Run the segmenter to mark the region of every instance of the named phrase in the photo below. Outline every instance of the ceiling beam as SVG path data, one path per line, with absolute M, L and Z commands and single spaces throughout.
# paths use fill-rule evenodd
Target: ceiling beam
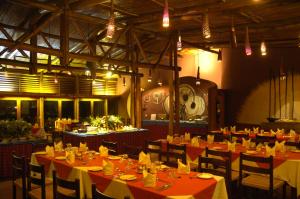
M 105 2 L 109 2 L 109 0 L 78 0 L 74 2 L 69 5 L 72 10 L 82 10 L 88 8 L 93 7 L 100 4 Z
M 37 52 L 45 54 L 52 55 L 59 57 L 63 55 L 62 54 L 59 50 L 42 47 L 38 46 L 34 46 L 27 44 L 23 43 L 18 46 L 20 49 Z M 97 62 L 101 59 L 104 57 L 99 55 L 95 56 L 87 54 L 83 54 L 73 53 L 69 53 L 70 58 L 84 60 L 93 62 Z M 131 66 L 132 63 L 128 61 L 124 61 L 116 59 L 108 58 L 104 58 L 104 63 L 116 65 L 127 66 Z M 15 43 L 7 40 L 5 39 L 0 39 L 0 45 L 3 46 L 8 46 L 15 45 Z M 136 63 L 136 65 L 140 68 L 150 68 L 154 66 L 154 64 L 148 63 Z M 167 65 L 158 65 L 157 67 L 161 69 L 168 70 L 174 70 L 174 67 L 171 67 Z M 178 70 L 181 70 L 180 66 Z

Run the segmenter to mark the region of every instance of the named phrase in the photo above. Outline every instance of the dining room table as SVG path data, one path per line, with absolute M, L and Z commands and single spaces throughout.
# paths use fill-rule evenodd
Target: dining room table
M 59 177 L 69 180 L 80 179 L 80 192 L 81 198 L 92 198 L 91 185 L 94 183 L 99 191 L 112 197 L 117 199 L 121 199 L 128 195 L 132 199 L 154 199 L 169 198 L 192 199 L 228 199 L 226 188 L 225 179 L 220 176 L 211 175 L 208 177 L 200 173 L 194 172 L 183 174 L 177 172 L 177 168 L 167 167 L 160 162 L 156 163 L 156 171 L 155 169 L 156 181 L 155 186 L 146 187 L 144 183 L 143 175 L 140 171 L 141 166 L 137 160 L 127 158 L 126 154 L 118 156 L 110 156 L 102 157 L 99 153 L 91 152 L 84 154 L 79 158 L 76 157 L 74 162 L 70 163 L 66 158 L 65 151 L 55 152 L 52 158 L 44 151 L 33 153 L 30 161 L 35 164 L 44 165 L 45 171 L 48 177 L 51 177 L 52 171 L 55 169 Z M 114 166 L 112 175 L 107 175 L 103 170 L 103 161 L 110 161 Z
M 288 183 L 292 187 L 296 189 L 296 194 L 298 198 L 300 195 L 300 150 L 295 147 L 290 147 L 286 146 L 284 152 L 276 151 L 273 160 L 273 171 L 274 177 L 282 180 Z M 187 162 L 191 165 L 198 165 L 198 160 L 199 156 L 205 157 L 205 152 L 206 146 L 210 149 L 224 151 L 228 151 L 228 142 L 217 142 L 209 143 L 205 140 L 199 139 L 199 145 L 192 145 L 190 141 L 179 139 L 174 139 L 173 144 L 186 145 L 186 158 Z M 241 143 L 236 143 L 234 150 L 230 150 L 232 151 L 231 163 L 232 170 L 239 171 L 239 158 L 241 152 L 251 155 L 267 157 L 266 148 L 265 144 L 258 147 L 251 148 L 243 146 Z M 165 152 L 167 151 L 167 145 L 168 141 L 165 139 L 160 139 L 162 146 L 162 151 Z M 256 167 L 263 167 L 263 165 L 257 164 Z

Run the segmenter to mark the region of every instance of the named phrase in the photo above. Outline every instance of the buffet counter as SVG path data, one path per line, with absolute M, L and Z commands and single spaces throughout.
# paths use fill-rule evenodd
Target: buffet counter
M 142 127 L 148 129 L 150 132 L 151 139 L 155 140 L 157 139 L 166 138 L 168 131 L 169 120 L 143 120 L 142 123 Z M 207 133 L 208 129 L 208 123 L 205 121 L 182 121 L 181 119 L 180 124 L 180 128 L 179 130 L 180 134 L 185 134 L 183 133 L 188 132 L 194 135 L 204 135 Z
M 98 151 L 101 144 L 102 140 L 114 142 L 118 143 L 119 152 L 122 153 L 122 147 L 124 144 L 137 146 L 144 147 L 145 140 L 149 139 L 149 131 L 146 129 L 133 129 L 131 130 L 115 131 L 103 132 L 95 133 L 97 132 L 89 133 L 64 132 L 63 135 L 63 142 L 66 143 L 70 143 L 74 146 L 79 146 L 80 142 L 86 142 L 89 149 Z
M 296 131 L 296 132 L 300 132 L 300 122 L 290 121 L 277 121 L 275 122 L 265 122 L 261 123 L 261 128 L 265 130 L 269 130 L 272 129 L 276 131 L 278 128 L 281 129 L 285 129 L 285 132 L 289 132 L 292 129 Z

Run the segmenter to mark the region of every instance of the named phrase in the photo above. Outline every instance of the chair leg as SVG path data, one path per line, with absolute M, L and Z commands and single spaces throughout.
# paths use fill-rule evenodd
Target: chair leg
M 283 186 L 282 194 L 282 198 L 285 199 L 286 197 L 286 181 Z
M 13 185 L 13 192 L 12 190 L 13 194 L 13 199 L 16 199 L 16 187 L 17 186 Z

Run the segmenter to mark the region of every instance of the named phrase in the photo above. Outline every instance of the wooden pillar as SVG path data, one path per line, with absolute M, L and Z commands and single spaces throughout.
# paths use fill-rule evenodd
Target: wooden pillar
M 174 65 L 175 69 L 174 72 L 174 82 L 175 100 L 175 125 L 176 133 L 180 133 L 180 125 L 179 108 L 180 110 L 179 104 L 180 106 L 179 97 L 179 83 L 180 85 L 179 78 L 179 72 L 177 64 L 177 49 L 176 42 L 177 44 L 178 33 L 177 33 L 173 35 L 172 43 L 172 47 L 174 55 Z
M 19 99 L 17 99 L 17 119 L 21 119 L 21 100 Z
M 136 126 L 137 128 L 141 128 L 142 124 L 142 100 L 141 85 L 141 81 L 140 77 L 136 77 Z
M 58 101 L 58 118 L 62 118 L 62 101 L 60 98 Z
M 38 118 L 39 116 L 39 124 L 40 128 L 44 128 L 44 99 L 42 96 L 40 99 L 39 97 L 38 103 L 38 107 L 39 113 Z
M 108 100 L 106 97 L 104 100 L 104 115 L 107 116 L 108 114 Z
M 64 10 L 62 14 L 61 13 L 60 28 L 60 50 L 63 54 L 61 58 L 60 56 L 60 65 L 65 66 L 65 68 L 68 64 L 69 56 L 69 15 L 68 0 L 64 0 Z
M 37 66 L 36 68 L 37 62 L 37 52 L 30 51 L 30 59 L 31 67 L 29 69 L 30 74 L 34 74 L 37 73 Z M 37 37 L 36 35 L 34 36 L 30 39 L 30 45 L 35 46 L 36 48 L 37 44 Z M 35 27 L 34 25 L 33 28 Z
M 79 121 L 79 98 L 75 98 L 74 101 L 74 119 Z
M 136 111 L 135 113 L 136 104 L 135 106 L 136 99 L 135 101 L 136 96 L 135 89 L 135 76 L 131 76 L 130 94 L 130 117 L 131 125 L 135 127 L 136 126 L 135 115 Z
M 174 92 L 173 76 L 173 72 L 171 72 L 172 74 L 169 78 L 168 82 L 169 86 L 169 126 L 168 131 L 169 129 L 168 133 L 169 135 L 173 135 L 174 129 L 174 105 L 173 107 L 174 103 L 174 94 L 173 90 Z M 172 56 L 171 54 L 170 56 Z

